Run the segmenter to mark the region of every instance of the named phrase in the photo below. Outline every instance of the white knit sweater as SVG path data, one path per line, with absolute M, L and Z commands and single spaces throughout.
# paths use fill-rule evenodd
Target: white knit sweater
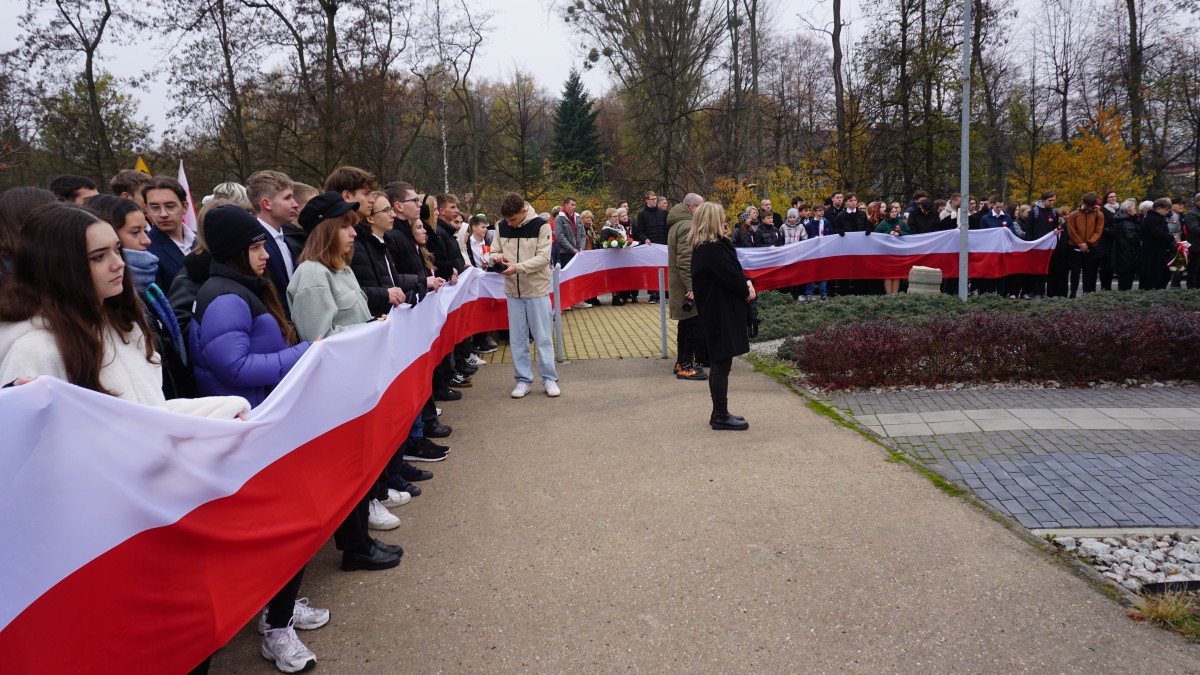
M 231 419 L 251 408 L 244 398 L 227 396 L 166 400 L 163 393 L 161 365 L 147 360 L 145 353 L 145 337 L 136 326 L 127 344 L 113 329 L 106 329 L 104 361 L 99 378 L 103 387 L 125 400 L 195 416 Z M 67 381 L 67 371 L 53 335 L 39 317 L 28 321 L 0 324 L 0 384 L 8 383 L 20 377 L 51 376 Z

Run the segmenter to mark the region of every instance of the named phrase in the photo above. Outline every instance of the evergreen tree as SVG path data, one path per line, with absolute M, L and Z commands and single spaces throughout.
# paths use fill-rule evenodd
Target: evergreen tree
M 602 154 L 596 127 L 598 111 L 594 109 L 594 102 L 589 99 L 577 70 L 572 69 L 565 85 L 562 98 L 555 108 L 553 116 L 553 137 L 550 158 L 553 166 L 561 171 L 563 181 L 588 185 L 593 185 L 601 176 L 600 164 Z

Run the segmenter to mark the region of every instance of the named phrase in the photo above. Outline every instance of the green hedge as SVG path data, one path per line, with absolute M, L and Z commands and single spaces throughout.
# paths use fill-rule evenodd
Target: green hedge
M 1033 317 L 1076 310 L 1100 313 L 1118 310 L 1143 311 L 1159 307 L 1174 310 L 1200 311 L 1200 291 L 1161 290 L 1157 291 L 1101 292 L 1087 294 L 1075 299 L 1049 298 L 1039 301 L 1007 299 L 994 294 L 971 297 L 965 302 L 951 295 L 905 294 L 890 296 L 847 296 L 831 298 L 826 302 L 797 303 L 788 293 L 770 291 L 760 295 L 758 309 L 761 326 L 756 342 L 810 334 L 821 328 L 827 328 L 864 321 L 887 320 L 903 323 L 980 312 L 1004 312 Z

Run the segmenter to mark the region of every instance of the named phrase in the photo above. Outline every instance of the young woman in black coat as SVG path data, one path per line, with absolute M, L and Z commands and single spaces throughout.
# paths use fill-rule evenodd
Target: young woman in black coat
M 1167 266 L 1174 253 L 1175 240 L 1170 233 L 1166 219 L 1171 210 L 1171 200 L 1166 198 L 1160 198 L 1154 202 L 1153 207 L 1146 214 L 1142 224 L 1142 243 L 1138 262 L 1139 274 L 1139 287 L 1147 290 L 1166 289 L 1170 280 L 1170 272 Z
M 717 202 L 705 202 L 695 211 L 692 231 L 688 242 L 692 249 L 692 284 L 700 327 L 704 335 L 712 365 L 708 384 L 713 404 L 710 425 L 715 430 L 746 430 L 749 425 L 744 418 L 728 413 L 728 383 L 733 357 L 749 352 L 749 343 L 745 328 L 748 317 L 748 305 L 756 296 L 753 284 L 744 274 L 732 242 L 725 235 L 725 219 L 723 207 Z

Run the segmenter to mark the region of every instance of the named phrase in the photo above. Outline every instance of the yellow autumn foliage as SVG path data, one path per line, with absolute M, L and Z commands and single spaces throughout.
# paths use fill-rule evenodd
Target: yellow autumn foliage
M 1094 192 L 1102 199 L 1105 191 L 1114 190 L 1122 200 L 1128 197 L 1141 198 L 1151 181 L 1151 175 L 1136 175 L 1134 167 L 1134 156 L 1120 136 L 1121 118 L 1110 110 L 1099 110 L 1095 127 L 1080 125 L 1078 136 L 1067 143 L 1050 143 L 1043 146 L 1036 152 L 1031 168 L 1028 164 L 1018 168 L 1008 176 L 1008 182 L 1013 198 L 1031 204 L 1045 190 L 1055 190 L 1059 206 L 1077 207 L 1084 192 Z

